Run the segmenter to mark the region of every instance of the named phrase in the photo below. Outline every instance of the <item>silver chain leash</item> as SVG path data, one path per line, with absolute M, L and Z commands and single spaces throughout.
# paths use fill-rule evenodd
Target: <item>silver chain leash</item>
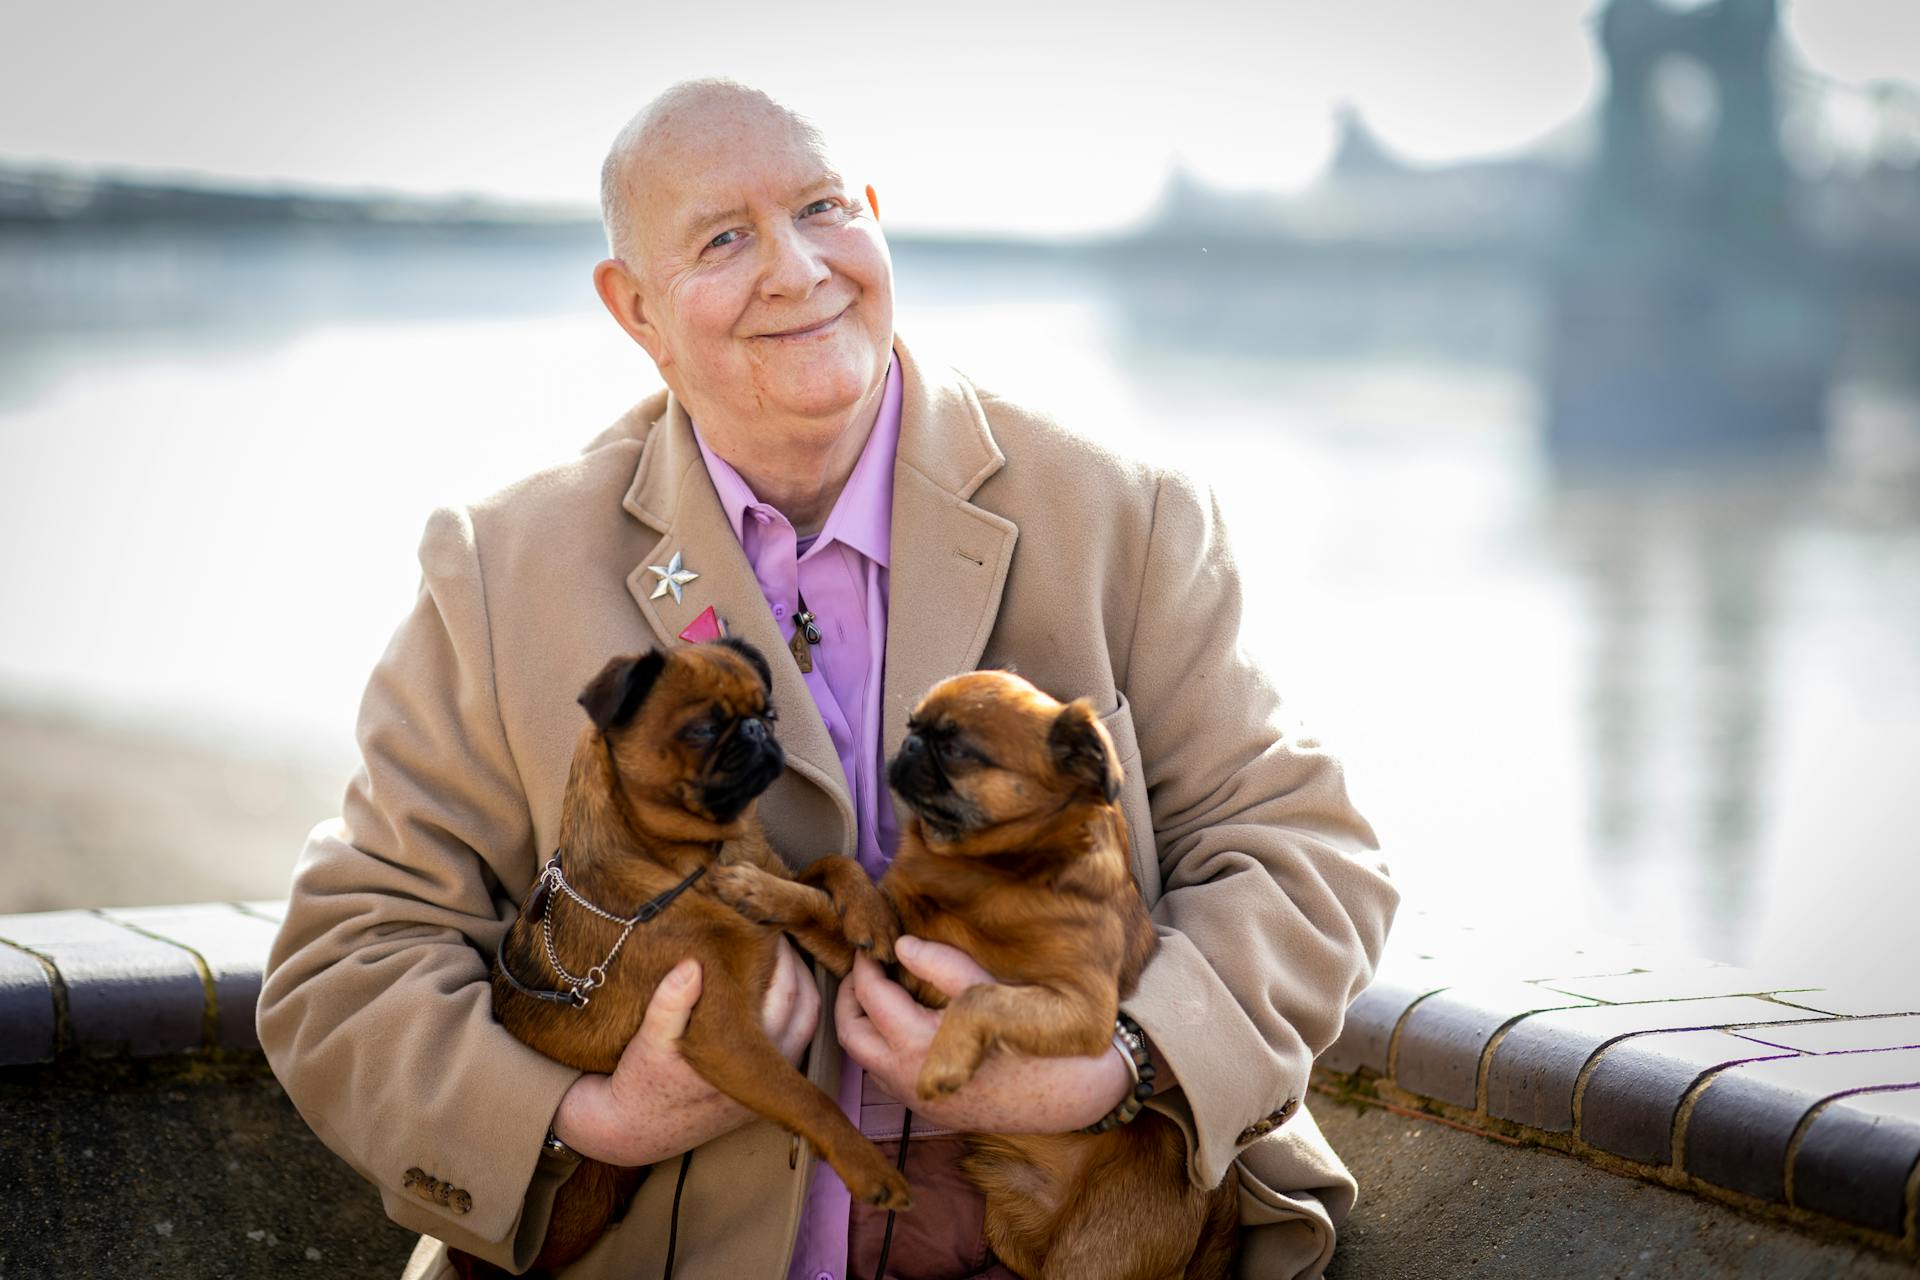
M 546 956 L 552 969 L 567 988 L 567 998 L 574 1007 L 584 1008 L 589 1005 L 592 992 L 607 981 L 608 971 L 636 926 L 654 918 L 704 874 L 706 866 L 699 867 L 677 885 L 644 904 L 630 917 L 615 915 L 585 898 L 567 882 L 560 865 L 560 855 L 558 851 L 543 867 L 536 883 L 546 886 L 546 896 L 541 925 Z M 605 957 L 582 976 L 573 975 L 560 961 L 554 942 L 553 889 L 557 889 L 584 909 L 605 920 L 624 926 L 621 933 Z M 717 857 L 719 848 L 717 842 L 713 850 Z

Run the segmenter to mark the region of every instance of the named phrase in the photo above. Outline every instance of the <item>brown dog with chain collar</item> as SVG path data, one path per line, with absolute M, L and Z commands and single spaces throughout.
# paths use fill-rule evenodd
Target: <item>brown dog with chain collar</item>
M 784 881 L 790 875 L 755 821 L 754 801 L 780 774 L 785 759 L 770 727 L 770 671 L 761 653 L 741 641 L 726 639 L 682 649 L 616 658 L 579 695 L 591 721 L 576 746 L 564 801 L 557 852 L 530 891 L 499 950 L 493 978 L 494 1013 L 513 1035 L 550 1057 L 585 1071 L 610 1073 L 638 1027 L 658 982 L 687 955 L 701 961 L 703 989 L 678 1047 L 691 1068 L 719 1091 L 806 1139 L 861 1201 L 900 1210 L 909 1206 L 906 1181 L 824 1093 L 784 1058 L 761 1027 L 761 1008 L 777 959 L 780 930 L 749 921 L 712 895 L 715 869 L 743 865 Z M 586 1251 L 630 1197 L 645 1172 L 585 1160 L 558 1190 L 537 1268 L 558 1268 Z M 859 908 L 851 922 L 793 930 L 807 950 L 843 975 L 850 969 Z M 870 890 L 866 873 L 844 859 L 824 859 L 801 878 L 843 898 L 846 867 Z
M 1132 992 L 1158 940 L 1130 872 L 1126 823 L 1116 802 L 1122 777 L 1112 742 L 1085 699 L 1062 704 L 1011 672 L 982 670 L 942 681 L 916 706 L 888 779 L 914 814 L 878 887 L 905 933 L 960 948 L 1000 981 L 971 988 L 952 1001 L 910 973 L 900 975 L 917 999 L 945 1010 L 916 1087 L 930 1100 L 964 1086 L 995 1045 L 1030 1056 L 1089 1056 L 1105 1052 L 1114 1037 L 1118 1004 Z M 1071 1135 L 971 1135 L 963 1171 L 986 1197 L 986 1236 L 1002 1263 L 1029 1280 L 1214 1280 L 1229 1273 L 1237 1228 L 1237 1183 L 1233 1174 L 1212 1191 L 1194 1187 L 1187 1173 L 1184 1139 L 1171 1119 L 1143 1110 L 1129 1122 Z M 717 892 L 749 916 L 798 932 L 871 917 L 864 878 L 840 873 L 820 890 L 766 876 L 744 865 L 721 871 Z M 891 933 L 873 950 L 885 958 Z

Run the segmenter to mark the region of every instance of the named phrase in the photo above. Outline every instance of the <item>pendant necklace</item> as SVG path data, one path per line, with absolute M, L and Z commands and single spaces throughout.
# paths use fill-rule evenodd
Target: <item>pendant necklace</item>
M 822 634 L 817 625 L 816 617 L 807 607 L 803 597 L 796 594 L 798 609 L 795 620 L 796 624 L 790 647 L 797 664 L 804 674 L 813 671 L 811 648 L 821 644 Z

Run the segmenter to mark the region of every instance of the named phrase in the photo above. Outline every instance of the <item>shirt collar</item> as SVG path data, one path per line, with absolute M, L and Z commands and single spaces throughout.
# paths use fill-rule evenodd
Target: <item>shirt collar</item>
M 809 552 L 837 540 L 884 568 L 890 563 L 892 480 L 901 424 L 903 392 L 897 356 L 890 361 L 881 407 L 864 449 Z M 693 423 L 696 441 L 723 509 L 735 533 L 744 546 L 744 525 L 748 511 L 761 504 L 743 477 L 731 465 L 710 450 L 697 425 Z

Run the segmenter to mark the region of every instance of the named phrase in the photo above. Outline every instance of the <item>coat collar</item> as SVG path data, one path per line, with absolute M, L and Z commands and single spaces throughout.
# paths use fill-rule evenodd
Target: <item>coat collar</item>
M 902 383 L 901 431 L 893 473 L 890 589 L 881 731 L 883 755 L 898 749 L 909 710 L 932 683 L 975 666 L 996 619 L 1018 529 L 1009 520 L 969 501 L 981 484 L 1006 464 L 973 389 L 948 370 L 920 366 L 896 336 Z M 662 648 L 681 644 L 679 633 L 710 605 L 735 635 L 762 650 L 774 671 L 774 699 L 791 772 L 828 793 L 845 828 L 835 849 L 818 842 L 813 854 L 854 851 L 855 818 L 848 784 L 824 723 L 789 652 L 784 628 L 773 618 L 707 472 L 686 411 L 669 393 L 664 411 L 650 426 L 623 506 L 632 516 L 663 536 L 626 578 L 627 587 Z M 647 566 L 665 565 L 677 551 L 699 578 L 684 588 L 682 601 L 651 595 L 659 579 Z
M 891 574 L 881 738 L 884 755 L 891 756 L 903 740 L 908 713 L 932 684 L 976 666 L 997 618 L 1018 531 L 1012 521 L 970 500 L 979 487 L 1006 464 L 973 388 L 948 369 L 920 366 L 896 338 L 904 385 L 901 439 L 894 472 Z

